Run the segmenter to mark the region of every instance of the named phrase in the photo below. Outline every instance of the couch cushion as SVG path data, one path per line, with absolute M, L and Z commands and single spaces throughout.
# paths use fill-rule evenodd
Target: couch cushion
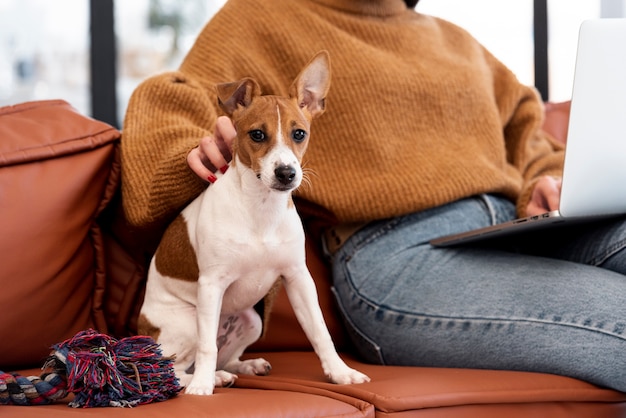
M 509 418 L 535 416 L 556 418 L 595 417 L 611 418 L 624 417 L 626 413 L 626 394 L 598 387 L 582 381 L 562 376 L 528 372 L 370 365 L 362 363 L 349 355 L 342 355 L 348 365 L 367 374 L 372 382 L 355 385 L 337 385 L 328 383 L 322 371 L 319 361 L 313 352 L 247 353 L 246 358 L 261 356 L 271 363 L 272 369 L 270 376 L 240 376 L 235 385 L 242 388 L 271 389 L 275 388 L 312 393 L 322 390 L 362 400 L 375 405 L 376 416 L 457 417 L 505 417 Z
M 90 416 L 107 418 L 140 417 L 160 418 L 183 417 L 203 418 L 214 417 L 245 418 L 303 417 L 336 418 L 374 418 L 374 408 L 368 402 L 323 389 L 306 388 L 305 392 L 289 384 L 284 391 L 278 385 L 270 390 L 231 388 L 217 388 L 212 396 L 187 395 L 183 393 L 167 401 L 143 405 L 133 408 L 67 408 L 72 395 L 54 404 L 28 407 L 20 406 L 0 406 L 0 413 L 22 418 L 52 418 L 81 417 Z M 22 376 L 39 375 L 37 369 L 22 372 Z
M 96 219 L 111 198 L 119 180 L 119 169 L 115 159 L 119 132 L 107 124 L 82 116 L 63 100 L 33 102 L 0 108 L 0 259 L 0 306 L 4 307 L 0 316 L 0 370 L 41 364 L 51 345 L 70 337 L 80 330 L 91 327 L 106 331 L 102 308 L 105 276 L 102 238 Z

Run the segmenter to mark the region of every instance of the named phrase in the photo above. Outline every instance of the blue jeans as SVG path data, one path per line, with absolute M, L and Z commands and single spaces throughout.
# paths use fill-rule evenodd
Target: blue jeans
M 482 195 L 422 212 L 370 224 L 353 235 L 333 257 L 334 292 L 351 338 L 366 361 L 379 364 L 518 370 L 566 375 L 626 392 L 626 242 L 626 220 L 622 219 L 553 232 L 537 237 L 520 237 L 489 247 L 470 246 L 450 248 L 433 248 L 428 243 L 431 238 L 511 219 L 516 215 L 514 205 L 501 197 Z

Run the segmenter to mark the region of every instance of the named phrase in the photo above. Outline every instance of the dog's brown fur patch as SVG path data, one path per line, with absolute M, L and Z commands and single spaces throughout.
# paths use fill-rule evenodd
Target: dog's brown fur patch
M 146 335 L 152 337 L 157 342 L 160 335 L 160 328 L 156 327 L 149 321 L 145 315 L 141 314 L 138 316 L 137 329 L 139 335 Z
M 182 215 L 178 215 L 167 229 L 155 254 L 155 265 L 158 271 L 164 276 L 187 281 L 197 281 L 199 276 L 199 270 L 196 255 L 190 241 L 186 222 Z

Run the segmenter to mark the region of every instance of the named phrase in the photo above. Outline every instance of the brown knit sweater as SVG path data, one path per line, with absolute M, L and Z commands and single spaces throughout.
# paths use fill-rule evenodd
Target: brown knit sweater
M 260 82 L 264 93 L 283 94 L 307 60 L 322 48 L 330 51 L 333 76 L 325 114 L 313 123 L 310 147 L 305 157 L 311 183 L 297 191 L 301 197 L 331 211 L 340 222 L 357 222 L 390 217 L 437 206 L 478 193 L 503 193 L 524 208 L 534 179 L 541 174 L 559 175 L 563 153 L 539 130 L 544 113 L 535 89 L 520 84 L 516 77 L 465 31 L 448 22 L 407 9 L 403 0 L 230 0 L 204 29 L 178 71 L 154 76 L 140 85 L 131 97 L 124 125 L 122 147 L 124 205 L 131 224 L 142 227 L 160 226 L 207 186 L 186 165 L 186 154 L 206 135 L 211 133 L 218 114 L 214 84 L 252 76 Z

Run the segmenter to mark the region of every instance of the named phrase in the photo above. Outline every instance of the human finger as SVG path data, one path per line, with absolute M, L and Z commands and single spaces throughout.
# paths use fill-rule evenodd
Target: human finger
M 232 145 L 236 136 L 236 131 L 231 119 L 225 116 L 220 116 L 217 120 L 216 124 L 215 133 L 215 142 L 226 161 L 230 161 L 232 158 Z
M 206 181 L 212 182 L 215 177 L 213 173 L 215 171 L 207 167 L 206 163 L 203 160 L 199 146 L 194 148 L 188 153 L 187 158 L 187 162 L 191 170 L 199 177 Z
M 198 146 L 200 159 L 207 168 L 213 172 L 215 172 L 219 169 L 223 172 L 227 166 L 230 159 L 230 152 L 225 156 L 217 142 L 225 143 L 223 139 L 218 141 L 214 136 L 206 136 L 201 139 Z

